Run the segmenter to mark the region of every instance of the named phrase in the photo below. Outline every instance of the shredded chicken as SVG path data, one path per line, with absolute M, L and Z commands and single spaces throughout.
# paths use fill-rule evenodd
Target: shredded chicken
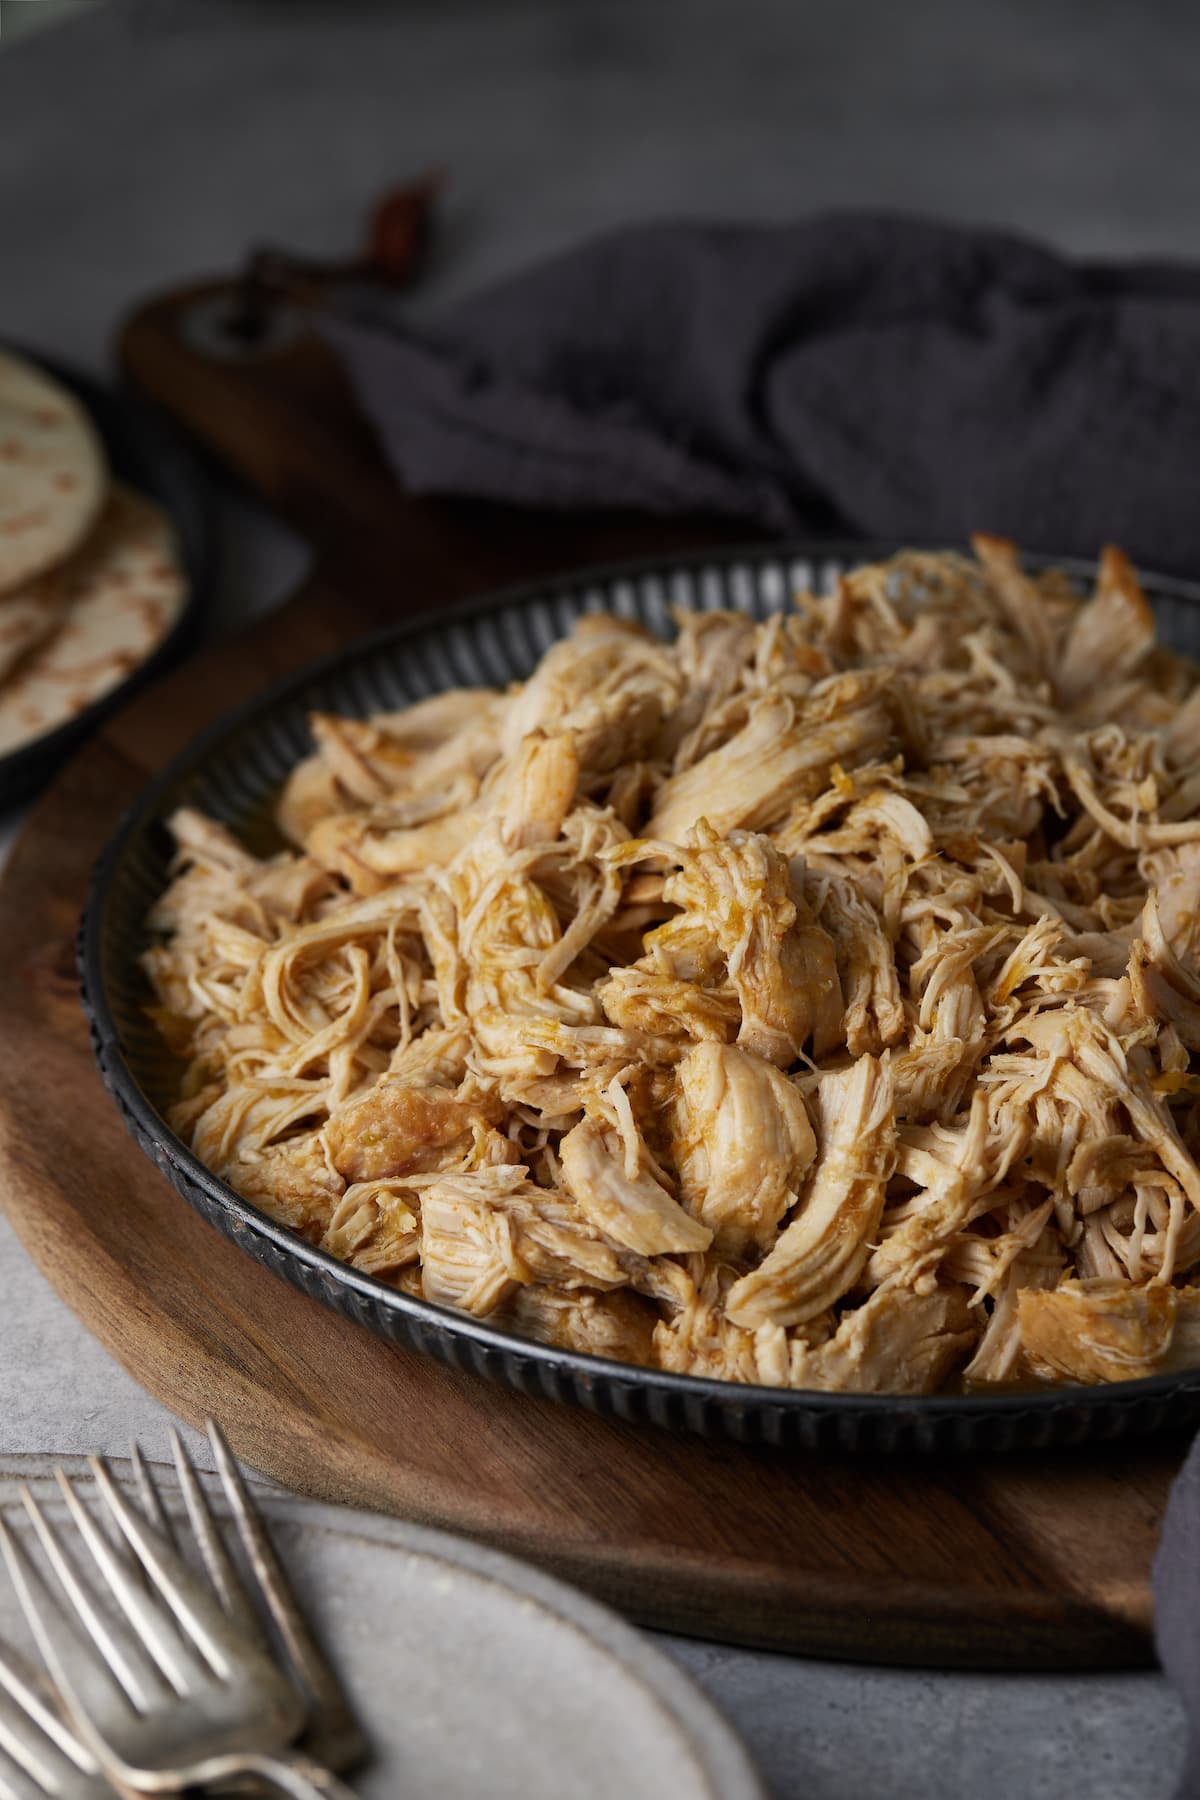
M 1185 660 L 1155 643 L 1153 618 L 1127 558 L 1109 549 L 1086 599 L 1060 574 L 1029 575 L 1010 543 L 979 537 L 976 558 L 910 553 L 850 572 L 830 595 L 803 594 L 762 625 L 736 613 L 682 613 L 671 644 L 617 619 L 590 614 L 508 693 L 454 690 L 392 715 L 312 718 L 313 752 L 289 778 L 276 810 L 283 848 L 262 858 L 195 811 L 175 816 L 176 869 L 149 918 L 156 1021 L 186 1070 L 171 1121 L 212 1169 L 276 1219 L 373 1277 L 566 1349 L 735 1382 L 868 1392 L 1127 1379 L 1200 1361 L 1200 687 Z
M 895 1163 L 895 1122 L 889 1066 L 865 1055 L 846 1071 L 822 1075 L 816 1089 L 821 1153 L 811 1180 L 791 1220 L 770 1247 L 761 1263 L 735 1283 L 727 1298 L 727 1311 L 734 1322 L 748 1327 L 769 1323 L 799 1325 L 827 1311 L 859 1279 L 880 1223 L 887 1184 Z
M 798 1084 L 760 1057 L 735 1046 L 698 1042 L 677 1066 L 673 1154 L 683 1202 L 703 1224 L 711 1227 L 715 1249 L 735 1258 L 773 1245 L 781 1219 L 795 1206 L 802 1180 L 816 1152 L 815 1134 Z

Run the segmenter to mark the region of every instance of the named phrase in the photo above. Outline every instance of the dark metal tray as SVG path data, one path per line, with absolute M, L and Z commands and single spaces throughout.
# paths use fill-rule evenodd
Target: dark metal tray
M 288 771 L 311 747 L 306 716 L 314 709 L 355 714 L 401 707 L 449 685 L 503 683 L 526 676 L 545 649 L 585 610 L 609 609 L 667 634 L 670 606 L 739 607 L 760 618 L 781 607 L 799 586 L 825 588 L 849 565 L 893 552 L 895 544 L 813 544 L 759 548 L 580 572 L 533 587 L 501 593 L 443 616 L 419 618 L 357 643 L 284 681 L 208 730 L 149 786 L 119 827 L 98 863 L 81 927 L 80 960 L 84 1002 L 103 1079 L 140 1147 L 198 1211 L 263 1265 L 381 1336 L 519 1388 L 625 1418 L 747 1441 L 852 1450 L 995 1450 L 1081 1442 L 1186 1425 L 1200 1418 L 1200 1369 L 1132 1383 L 995 1395 L 869 1396 L 760 1388 L 640 1368 L 546 1346 L 400 1292 L 339 1262 L 266 1216 L 205 1168 L 164 1122 L 175 1070 L 144 1008 L 150 994 L 137 960 L 148 940 L 143 921 L 166 881 L 171 847 L 164 820 L 181 803 L 207 810 L 260 849 L 272 843 L 271 806 Z M 1164 639 L 1183 651 L 1200 651 L 1200 586 L 1152 576 L 1145 583 Z M 1086 578 L 1087 565 L 1059 564 Z

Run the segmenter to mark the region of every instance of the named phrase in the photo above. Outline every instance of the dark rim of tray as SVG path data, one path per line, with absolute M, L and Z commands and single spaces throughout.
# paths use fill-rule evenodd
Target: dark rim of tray
M 147 942 L 145 910 L 165 882 L 169 843 L 163 819 L 187 800 L 239 824 L 264 817 L 284 773 L 310 746 L 306 718 L 313 706 L 359 713 L 402 704 L 445 686 L 517 679 L 578 614 L 603 606 L 660 627 L 676 598 L 709 607 L 732 604 L 764 617 L 801 584 L 824 586 L 842 569 L 894 553 L 896 543 L 812 542 L 678 555 L 583 570 L 490 595 L 449 612 L 421 614 L 347 647 L 279 681 L 204 732 L 145 789 L 118 827 L 97 863 L 80 927 L 79 956 L 83 1002 L 102 1079 L 141 1149 L 197 1211 L 262 1264 L 306 1293 L 386 1338 L 532 1394 L 577 1403 L 600 1413 L 742 1441 L 836 1450 L 895 1451 L 1003 1450 L 1073 1444 L 1186 1426 L 1200 1419 L 1200 1369 L 1116 1384 L 979 1395 L 865 1395 L 757 1387 L 639 1367 L 549 1346 L 404 1293 L 331 1257 L 260 1211 L 207 1169 L 163 1120 L 149 1090 L 164 1047 L 143 1011 L 149 991 L 136 959 Z M 1200 584 L 1147 575 L 1144 582 L 1166 640 L 1200 651 Z M 1085 581 L 1095 566 L 1072 559 L 1030 558 L 1029 567 L 1058 567 Z
M 83 404 L 104 446 L 113 474 L 164 508 L 173 526 L 186 579 L 185 603 L 173 625 L 157 647 L 125 677 L 76 716 L 0 756 L 0 806 L 12 805 L 31 796 L 112 711 L 127 701 L 135 690 L 165 670 L 189 647 L 198 627 L 211 587 L 212 562 L 208 491 L 195 457 L 164 418 L 126 390 L 104 386 L 73 369 L 19 345 L 2 346 L 36 365 L 62 384 Z

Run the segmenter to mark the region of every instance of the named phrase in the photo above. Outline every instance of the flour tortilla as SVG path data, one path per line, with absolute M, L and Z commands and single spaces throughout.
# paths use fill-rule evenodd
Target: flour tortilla
M 0 595 L 0 683 L 31 650 L 51 636 L 65 617 L 69 602 L 65 583 L 57 570 L 29 584 L 8 595 Z
M 38 577 L 79 548 L 97 520 L 108 485 L 104 451 L 82 407 L 65 389 L 30 363 L 0 350 L 0 596 Z
M 92 537 L 59 573 L 65 595 L 64 617 L 57 630 L 19 664 L 0 685 L 0 752 L 7 752 L 73 718 L 132 673 L 160 643 L 182 610 L 187 590 L 171 526 L 160 508 L 128 489 L 115 485 Z
M 89 539 L 82 550 L 42 575 L 0 596 L 0 683 L 4 680 L 31 650 L 48 639 L 63 622 L 76 593 L 82 560 L 88 556 Z

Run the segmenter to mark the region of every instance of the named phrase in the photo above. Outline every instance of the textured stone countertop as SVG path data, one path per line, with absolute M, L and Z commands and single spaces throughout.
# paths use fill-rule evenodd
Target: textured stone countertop
M 562 0 L 370 4 L 355 0 L 109 0 L 109 4 L 0 49 L 0 334 L 103 371 L 113 324 L 133 296 L 181 277 L 229 267 L 252 240 L 334 252 L 354 240 L 364 203 L 386 183 L 436 162 L 453 170 L 446 239 L 423 306 L 612 223 L 673 212 L 775 217 L 832 205 L 879 204 L 1018 226 L 1089 253 L 1200 254 L 1194 154 L 1200 106 L 1200 14 L 1177 7 L 1005 0 L 984 10 L 942 0 L 907 8 L 879 0 L 802 7 L 793 0 Z M 1160 1677 L 987 1677 L 836 1666 L 664 1639 L 742 1729 L 776 1796 L 823 1800 L 1027 1796 L 1031 1800 L 1157 1800 L 1170 1792 L 1184 1737 L 1178 1708 Z M 161 1445 L 168 1418 L 98 1347 L 50 1291 L 0 1220 L 0 1453 Z M 224 570 L 214 629 L 271 607 L 304 567 L 303 549 L 255 507 L 223 494 Z

